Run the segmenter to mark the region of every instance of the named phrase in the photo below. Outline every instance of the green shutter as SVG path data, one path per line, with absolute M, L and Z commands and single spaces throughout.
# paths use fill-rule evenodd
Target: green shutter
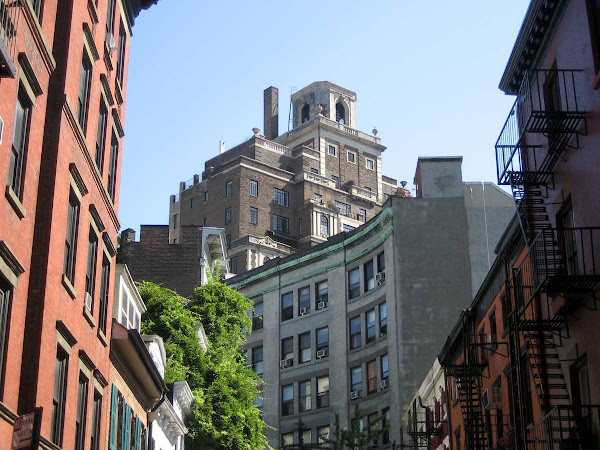
M 130 450 L 130 434 L 129 436 L 130 424 L 129 407 L 123 399 L 122 425 L 121 423 L 121 450 Z
M 141 436 L 141 422 L 140 420 L 137 416 L 135 421 L 136 425 L 135 429 L 134 450 L 140 450 Z
M 113 383 L 112 390 L 111 401 L 110 418 L 109 441 L 109 450 L 116 450 L 117 432 L 118 423 L 117 425 L 118 411 L 118 391 L 117 387 Z

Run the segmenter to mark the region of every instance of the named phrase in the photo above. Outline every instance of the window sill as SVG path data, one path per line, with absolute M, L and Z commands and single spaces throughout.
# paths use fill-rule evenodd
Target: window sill
M 99 339 L 104 346 L 105 347 L 109 346 L 108 345 L 108 343 L 106 335 L 99 329 L 97 334 Z
M 26 212 L 24 207 L 21 202 L 18 198 L 16 194 L 9 185 L 7 185 L 5 195 L 10 204 L 17 215 L 20 219 L 24 218 Z
M 386 284 L 385 281 L 377 285 L 372 289 L 356 296 L 351 298 L 347 298 L 349 303 L 354 302 L 360 299 L 362 299 L 378 291 L 384 287 L 385 287 Z
M 62 278 L 62 283 L 72 299 L 76 299 L 77 298 L 77 294 L 75 289 L 69 279 L 63 273 Z
M 92 328 L 94 328 L 96 327 L 96 323 L 92 315 L 92 314 L 84 304 L 83 310 L 83 314 L 86 319 Z

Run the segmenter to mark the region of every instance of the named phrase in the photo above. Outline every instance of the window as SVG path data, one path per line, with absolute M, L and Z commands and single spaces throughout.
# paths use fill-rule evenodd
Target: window
M 258 222 L 258 209 L 254 207 L 250 207 L 250 223 L 255 224 L 259 223 Z
M 382 252 L 377 255 L 377 268 L 378 272 L 384 272 L 385 270 L 385 257 L 384 252 Z
M 329 145 L 328 148 L 328 154 L 332 156 L 336 156 L 336 147 L 333 145 Z
M 310 287 L 306 286 L 298 290 L 298 306 L 299 314 L 310 312 Z
M 281 436 L 282 443 L 282 447 L 295 444 L 294 443 L 293 432 L 291 433 L 283 433 Z
M 360 315 L 350 319 L 350 349 L 354 349 L 361 346 L 361 330 Z
M 99 318 L 99 330 L 106 335 L 107 313 L 108 298 L 109 294 L 110 270 L 110 260 L 104 254 L 102 265 L 101 278 L 100 295 Z
M 316 283 L 316 293 L 317 309 L 321 309 L 327 307 L 328 299 L 328 280 Z
M 252 180 L 250 180 L 250 196 L 254 197 L 258 197 L 258 181 Z
M 232 196 L 232 181 L 227 181 L 226 184 L 226 198 L 231 198 Z
M 583 355 L 574 363 L 570 369 L 573 402 L 576 406 L 585 405 L 592 405 L 591 397 L 590 381 L 587 358 L 587 355 Z
M 301 444 L 311 444 L 312 442 L 312 431 L 309 429 L 305 430 L 302 430 L 300 437 L 301 438 L 300 441 Z
M 502 319 L 503 329 L 504 331 L 508 330 L 509 323 L 509 319 L 510 307 L 508 299 L 505 293 L 504 293 L 501 298 L 502 312 Z
M 106 23 L 106 31 L 112 34 L 114 29 L 114 20 L 115 4 L 115 0 L 108 0 L 107 20 Z
M 331 426 L 327 425 L 326 426 L 322 426 L 317 428 L 317 432 L 318 440 L 319 443 L 326 443 L 329 441 L 330 431 L 330 427 Z
M 496 318 L 495 309 L 494 312 L 489 316 L 490 326 L 490 337 L 491 341 L 493 344 L 490 348 L 491 350 L 495 350 L 498 346 L 499 345 L 495 344 L 497 341 L 497 329 Z
M 336 200 L 335 203 L 336 207 L 338 207 L 340 211 L 340 214 L 347 217 L 352 217 L 351 209 L 351 205 Z
M 335 188 L 339 189 L 340 185 L 340 181 L 339 177 L 335 175 L 331 175 L 332 180 L 335 182 Z
M 22 87 L 20 87 L 16 106 L 14 126 L 13 130 L 12 147 L 8 180 L 8 184 L 17 197 L 21 200 L 23 191 L 26 155 L 27 139 L 31 109 L 31 104 Z
M 226 208 L 225 213 L 225 224 L 231 224 L 232 220 L 232 209 L 230 208 Z
M 231 270 L 233 274 L 237 274 L 238 272 L 238 261 L 237 257 L 234 257 L 230 259 L 231 266 Z
M 289 219 L 285 217 L 281 216 L 275 214 L 273 217 L 273 226 L 274 230 L 282 233 L 287 234 L 289 233 Z
M 386 333 L 387 335 L 387 307 L 386 303 L 383 303 L 379 305 L 379 319 L 380 333 L 385 335 Z
M 258 376 L 262 376 L 263 372 L 263 346 L 252 347 L 251 353 L 252 355 L 252 368 Z
M 208 202 L 209 195 L 208 191 L 204 191 L 204 202 Z
M 374 170 L 374 161 L 372 159 L 366 158 L 366 168 L 370 170 Z
M 51 441 L 61 448 L 63 439 L 63 431 L 65 408 L 68 359 L 68 354 L 60 347 L 58 347 L 55 363 L 55 372 L 53 398 L 51 429 Z
M 289 320 L 293 318 L 293 292 L 289 292 L 282 295 L 281 299 L 282 303 L 282 317 L 281 321 Z
M 310 108 L 308 104 L 304 104 L 301 111 L 301 123 L 304 123 L 308 121 L 309 119 L 309 114 Z
M 94 390 L 92 418 L 91 443 L 90 450 L 99 450 L 100 446 L 99 445 L 101 433 L 100 424 L 101 424 L 102 408 L 102 395 L 96 390 Z
M 260 303 L 255 304 L 254 309 L 252 320 L 252 331 L 255 331 L 263 328 L 263 315 L 264 307 L 262 302 Z
M 314 196 L 314 200 L 318 203 L 322 203 L 322 195 L 318 193 L 315 193 Z
M 299 218 L 298 221 L 298 234 L 301 235 L 302 233 L 302 218 Z
M 113 131 L 111 139 L 110 160 L 108 175 L 108 190 L 110 197 L 113 202 L 115 201 L 116 190 L 117 172 L 118 159 L 119 149 L 119 142 L 117 136 Z
M 319 172 L 318 169 L 314 168 L 310 168 L 310 172 L 316 174 L 320 173 Z
M 360 286 L 359 271 L 358 267 L 349 271 L 348 272 L 349 299 L 351 299 L 360 295 Z
M 351 368 L 351 390 L 353 391 L 357 391 L 362 389 L 362 370 L 361 366 L 356 366 L 358 367 Z
M 64 268 L 63 272 L 67 279 L 74 285 L 76 244 L 78 232 L 79 206 L 79 201 L 72 189 L 70 192 L 68 209 L 67 228 L 65 246 Z
M 579 273 L 578 266 L 577 245 L 577 241 L 574 228 L 575 224 L 572 206 L 569 199 L 567 205 L 557 218 L 559 244 L 566 267 L 568 275 L 576 275 Z
M 345 124 L 346 120 L 345 113 L 345 109 L 343 105 L 339 102 L 337 102 L 335 107 L 336 115 L 336 122 L 338 122 L 342 124 Z
M 117 79 L 121 88 L 123 87 L 124 77 L 125 53 L 126 41 L 126 32 L 122 22 L 121 23 L 119 28 L 118 47 L 116 70 Z
M 366 343 L 374 342 L 376 339 L 376 319 L 375 308 L 366 312 L 365 316 L 366 326 Z
M 376 360 L 372 360 L 367 363 L 367 394 L 373 393 L 377 391 L 377 371 Z
M 75 450 L 83 450 L 85 445 L 85 433 L 87 409 L 87 399 L 88 379 L 81 373 L 80 373 L 78 389 L 78 397 L 76 414 L 75 435 Z
M 93 302 L 95 287 L 96 263 L 97 259 L 97 255 L 98 239 L 94 229 L 90 227 L 89 235 L 88 250 L 88 255 L 86 273 L 86 279 L 85 292 L 90 295 Z M 90 311 L 93 311 L 93 304 L 92 302 L 89 306 Z
M 325 355 L 326 357 L 328 353 L 328 347 L 329 342 L 328 327 L 326 326 L 327 327 L 320 328 L 316 330 L 317 352 L 323 351 L 327 352 Z
M 2 385 L 2 381 L 4 377 L 4 367 L 6 343 L 7 339 L 9 323 L 9 316 L 12 292 L 11 287 L 5 279 L 0 276 L 0 386 Z
M 292 383 L 288 385 L 282 386 L 282 402 L 281 415 L 284 416 L 292 415 L 294 412 L 293 402 L 294 400 L 294 388 Z M 292 438 L 293 440 L 293 433 Z
M 289 366 L 293 365 L 294 354 L 293 353 L 293 337 L 291 336 L 286 338 L 282 339 L 282 358 L 280 359 L 284 360 L 289 361 Z
M 311 361 L 311 346 L 310 339 L 311 341 L 310 332 L 306 332 L 298 335 L 299 341 L 299 363 L 303 363 Z
M 321 217 L 321 235 L 324 236 L 329 236 L 329 225 L 328 220 L 323 214 Z
M 356 161 L 355 160 L 356 156 L 355 153 L 348 151 L 347 154 L 347 161 L 351 163 L 355 164 Z
M 389 376 L 389 365 L 388 354 L 385 354 L 381 356 L 381 378 L 386 380 Z
M 359 209 L 358 217 L 358 221 L 359 220 L 363 222 L 366 222 L 367 218 L 367 214 L 365 209 Z
M 288 202 L 289 198 L 288 193 L 289 192 L 276 188 L 274 190 L 274 203 L 282 206 L 287 207 L 289 206 Z
M 342 230 L 345 232 L 349 232 L 355 229 L 356 228 L 352 226 L 347 224 L 343 224 Z
M 323 408 L 329 406 L 329 376 L 325 375 L 317 378 L 317 408 Z
M 38 21 L 41 25 L 41 20 L 43 5 L 43 1 L 41 0 L 31 0 L 31 4 L 33 8 L 33 10 L 35 14 L 38 19 Z
M 190 209 L 193 209 L 194 205 L 194 198 L 190 198 Z
M 178 214 L 174 214 L 173 217 L 173 228 L 176 229 L 177 229 L 178 223 Z
M 79 89 L 78 96 L 78 122 L 85 134 L 87 121 L 92 72 L 92 64 L 85 47 L 83 49 L 82 63 L 80 71 Z
M 106 142 L 106 130 L 108 122 L 108 110 L 106 104 L 102 98 L 100 101 L 100 106 L 98 123 L 96 143 L 96 150 L 95 159 L 96 165 L 100 172 L 100 174 L 103 174 L 104 159 L 104 155 Z
M 311 382 L 312 381 L 308 380 L 303 382 L 299 382 L 299 412 L 307 411 L 311 410 Z
M 374 289 L 375 285 L 374 272 L 374 267 L 373 260 L 370 260 L 364 264 L 364 268 L 365 288 L 364 286 L 365 292 L 371 291 L 370 290 Z
M 390 442 L 389 430 L 390 424 L 390 413 L 389 408 L 385 408 L 382 412 L 383 419 L 382 422 L 382 427 L 384 430 L 382 437 L 383 444 L 389 444 Z

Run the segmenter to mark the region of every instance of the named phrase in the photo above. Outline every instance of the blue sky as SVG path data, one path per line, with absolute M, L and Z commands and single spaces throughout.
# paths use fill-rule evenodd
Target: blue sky
M 417 156 L 463 155 L 463 178 L 467 181 L 495 181 L 494 144 L 514 99 L 501 92 L 497 87 L 528 5 L 528 0 L 343 1 L 236 1 L 160 0 L 157 5 L 141 13 L 135 24 L 131 48 L 119 217 L 123 228 L 139 229 L 140 224 L 167 224 L 169 195 L 178 192 L 178 183 L 202 172 L 204 161 L 218 153 L 218 140 L 224 140 L 228 149 L 251 136 L 253 127 L 263 128 L 263 89 L 272 85 L 280 89 L 280 132 L 286 131 L 291 87 L 300 89 L 314 81 L 329 80 L 357 92 L 356 118 L 357 128 L 369 133 L 375 125 L 387 150 L 383 153 L 383 173 L 412 184 Z

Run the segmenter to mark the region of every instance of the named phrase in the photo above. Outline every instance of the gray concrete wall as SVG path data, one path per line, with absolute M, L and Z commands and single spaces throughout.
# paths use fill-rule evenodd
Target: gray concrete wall
M 417 187 L 417 196 L 424 198 L 444 198 L 463 197 L 462 174 L 462 157 L 422 157 L 418 159 L 415 178 L 415 184 Z

